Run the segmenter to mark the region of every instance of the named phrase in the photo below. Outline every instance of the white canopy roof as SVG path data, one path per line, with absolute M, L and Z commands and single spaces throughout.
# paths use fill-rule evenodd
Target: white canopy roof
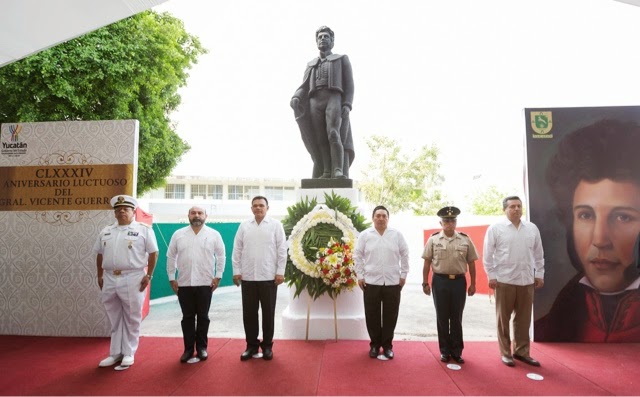
M 0 67 L 56 45 L 158 5 L 168 0 L 0 0 L 0 14 L 2 18 L 0 25 Z
M 618 0 L 618 1 L 629 4 L 637 6 L 640 6 L 640 0 Z

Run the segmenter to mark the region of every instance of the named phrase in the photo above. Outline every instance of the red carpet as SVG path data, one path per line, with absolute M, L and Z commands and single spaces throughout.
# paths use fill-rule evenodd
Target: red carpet
M 0 395 L 324 395 L 638 395 L 640 382 L 640 344 L 582 344 L 536 343 L 532 345 L 532 355 L 542 363 L 542 368 L 535 368 L 516 361 L 516 368 L 509 368 L 500 363 L 497 342 L 467 342 L 464 354 L 466 362 L 459 371 L 450 370 L 440 361 L 437 342 L 395 341 L 396 359 L 388 361 L 369 359 L 367 341 L 305 341 L 277 340 L 274 346 L 274 359 L 270 362 L 259 359 L 242 362 L 238 359 L 246 344 L 240 339 L 209 339 L 209 360 L 194 364 L 180 364 L 178 359 L 182 351 L 182 338 L 142 337 L 135 365 L 126 371 L 115 371 L 111 368 L 98 368 L 97 363 L 107 354 L 109 342 L 106 338 L 71 338 L 0 336 Z M 543 376 L 543 381 L 530 380 L 526 375 L 533 372 Z

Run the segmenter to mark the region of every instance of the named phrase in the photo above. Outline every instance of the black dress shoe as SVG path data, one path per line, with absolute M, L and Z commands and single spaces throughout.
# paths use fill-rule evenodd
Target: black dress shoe
M 384 355 L 387 359 L 393 359 L 394 357 L 394 352 L 390 348 L 388 349 L 384 349 L 383 353 Z
M 203 361 L 207 360 L 208 356 L 206 349 L 198 349 L 197 353 L 197 357 L 201 360 Z
M 189 359 L 193 357 L 193 351 L 185 350 L 181 356 L 180 358 L 180 362 L 183 363 L 187 362 Z
M 263 359 L 266 360 L 272 360 L 273 356 L 273 352 L 271 348 L 264 348 L 263 351 Z
M 512 358 L 507 356 L 502 356 L 501 359 L 503 363 L 504 364 L 510 367 L 515 367 L 515 364 Z
M 466 361 L 460 356 L 455 356 L 453 355 L 451 356 L 454 361 L 460 364 L 462 364 Z
M 526 363 L 533 366 L 540 367 L 540 363 L 536 360 L 527 355 L 527 357 L 518 355 L 517 354 L 513 354 L 513 358 Z
M 448 362 L 450 357 L 448 354 L 441 354 L 440 357 L 440 361 L 443 362 Z
M 369 357 L 372 358 L 377 358 L 377 357 L 379 354 L 379 348 L 377 347 L 371 347 L 369 354 Z
M 251 359 L 253 355 L 254 355 L 258 352 L 257 349 L 253 348 L 249 348 L 242 353 L 241 358 L 240 356 L 241 361 L 245 361 Z

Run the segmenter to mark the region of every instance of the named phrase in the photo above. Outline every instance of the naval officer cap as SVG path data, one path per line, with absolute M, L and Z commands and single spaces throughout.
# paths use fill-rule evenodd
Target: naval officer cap
M 114 197 L 110 200 L 110 202 L 111 206 L 115 209 L 119 207 L 129 207 L 135 209 L 138 205 L 137 200 L 134 198 L 130 196 L 126 195 L 118 195 Z
M 459 215 L 461 211 L 457 207 L 451 206 L 441 208 L 437 213 L 437 216 L 441 218 L 454 218 L 454 219 Z

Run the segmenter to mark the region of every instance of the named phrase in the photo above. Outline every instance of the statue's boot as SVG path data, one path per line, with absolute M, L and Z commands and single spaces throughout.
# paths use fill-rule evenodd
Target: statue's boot
M 347 179 L 347 176 L 343 175 L 342 171 L 337 169 L 335 170 L 334 171 L 333 178 L 336 179 Z
M 343 168 L 344 152 L 343 147 L 341 142 L 330 142 L 331 152 L 332 177 L 332 178 L 341 179 L 346 178 L 343 173 Z

